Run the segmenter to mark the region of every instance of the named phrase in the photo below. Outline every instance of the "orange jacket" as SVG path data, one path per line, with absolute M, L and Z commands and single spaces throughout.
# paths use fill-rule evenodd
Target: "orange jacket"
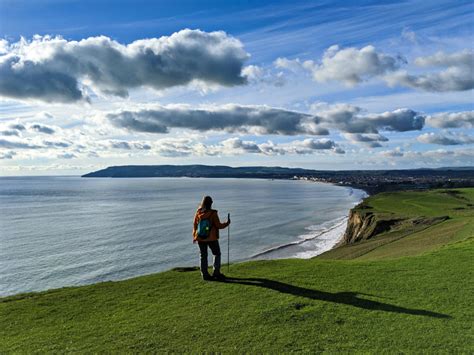
M 221 223 L 218 216 L 217 210 L 212 210 L 214 209 L 204 211 L 199 208 L 196 212 L 194 219 L 193 232 L 193 242 L 207 242 L 214 241 L 219 239 L 219 230 L 227 227 L 229 223 Z M 209 237 L 205 239 L 202 239 L 197 236 L 197 230 L 198 222 L 202 219 L 210 219 L 211 224 L 211 228 Z

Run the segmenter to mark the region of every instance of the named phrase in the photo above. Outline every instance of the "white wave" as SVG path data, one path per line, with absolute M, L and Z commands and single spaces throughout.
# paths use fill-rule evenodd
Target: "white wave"
M 314 245 L 314 248 L 309 250 L 299 252 L 294 255 L 294 258 L 308 259 L 314 257 L 332 249 L 341 239 L 343 236 L 347 226 L 348 218 L 344 217 L 344 222 L 337 225 L 333 228 L 328 230 L 317 237 L 318 243 Z
M 295 241 L 270 248 L 251 257 L 257 259 L 268 259 L 291 258 L 309 259 L 332 249 L 342 238 L 346 229 L 348 220 L 347 215 L 323 223 L 319 225 L 312 225 L 305 228 L 310 232 L 297 236 Z M 350 195 L 356 194 L 359 199 L 355 202 L 351 208 L 361 202 L 364 198 L 368 196 L 366 192 L 361 190 L 355 189 L 348 187 L 347 190 Z

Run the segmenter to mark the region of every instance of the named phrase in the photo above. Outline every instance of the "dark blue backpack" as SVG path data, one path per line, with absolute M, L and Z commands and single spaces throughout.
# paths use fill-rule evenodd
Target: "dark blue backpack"
M 197 226 L 197 236 L 202 239 L 205 239 L 209 237 L 210 235 L 211 225 L 211 221 L 208 219 L 200 219 Z

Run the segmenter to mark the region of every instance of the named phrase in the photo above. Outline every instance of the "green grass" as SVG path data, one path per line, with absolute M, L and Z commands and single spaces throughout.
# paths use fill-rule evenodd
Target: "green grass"
M 327 259 L 258 261 L 232 265 L 230 275 L 235 278 L 227 283 L 201 281 L 197 271 L 185 272 L 172 271 L 121 281 L 9 297 L 0 300 L 0 353 L 9 352 L 167 352 L 284 353 L 294 351 L 308 352 L 419 353 L 474 353 L 473 314 L 473 264 L 474 248 L 473 211 L 474 189 L 462 189 L 462 194 L 454 197 L 442 192 L 381 194 L 370 198 L 367 203 L 383 213 L 407 216 L 437 216 L 441 211 L 451 219 L 410 235 L 382 245 L 354 260 L 331 260 Z
M 399 228 L 383 233 L 372 239 L 352 245 L 334 249 L 322 255 L 321 258 L 328 259 L 365 259 L 369 260 L 393 258 L 418 255 L 435 250 L 460 240 L 474 236 L 474 189 L 464 189 L 450 190 L 442 189 L 422 192 L 406 192 L 384 193 L 369 197 L 358 209 L 362 212 L 367 211 L 373 212 L 382 219 L 404 219 Z M 413 225 L 409 222 L 422 216 L 428 219 L 447 216 L 448 220 L 437 222 L 433 225 L 425 224 Z

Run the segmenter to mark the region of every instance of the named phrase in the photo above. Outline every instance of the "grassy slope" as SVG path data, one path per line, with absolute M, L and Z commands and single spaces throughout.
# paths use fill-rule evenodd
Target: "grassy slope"
M 460 189 L 456 190 L 434 190 L 426 192 L 409 192 L 383 193 L 365 199 L 364 206 L 386 217 L 391 216 L 395 218 L 434 217 L 449 216 L 448 220 L 429 227 L 419 226 L 418 231 L 412 232 L 406 229 L 391 231 L 382 234 L 373 239 L 356 244 L 332 250 L 320 257 L 327 259 L 366 259 L 370 260 L 391 258 L 416 255 L 437 249 L 447 244 L 468 238 L 474 235 L 474 189 Z M 451 193 L 457 190 L 461 193 Z
M 442 195 L 438 192 L 389 194 L 373 197 L 369 201 L 377 208 L 391 213 L 435 215 L 439 213 L 453 215 L 452 219 L 412 236 L 403 238 L 373 251 L 375 260 L 327 260 L 320 258 L 309 260 L 286 260 L 251 262 L 232 266 L 230 275 L 237 278 L 230 283 L 202 282 L 197 272 L 182 272 L 172 271 L 123 281 L 16 296 L 0 300 L 0 351 L 164 351 L 285 352 L 295 350 L 314 352 L 324 351 L 407 352 L 474 351 L 472 293 L 474 242 L 473 238 L 474 210 L 466 203 L 474 203 L 474 189 L 463 191 L 463 198 Z M 423 254 L 418 256 L 395 258 L 405 246 L 411 250 L 409 254 Z M 448 241 L 429 243 L 430 238 L 441 239 L 444 233 Z M 426 245 L 431 252 L 422 253 Z M 441 226 L 448 232 L 439 233 Z M 465 210 L 452 210 L 461 207 Z

